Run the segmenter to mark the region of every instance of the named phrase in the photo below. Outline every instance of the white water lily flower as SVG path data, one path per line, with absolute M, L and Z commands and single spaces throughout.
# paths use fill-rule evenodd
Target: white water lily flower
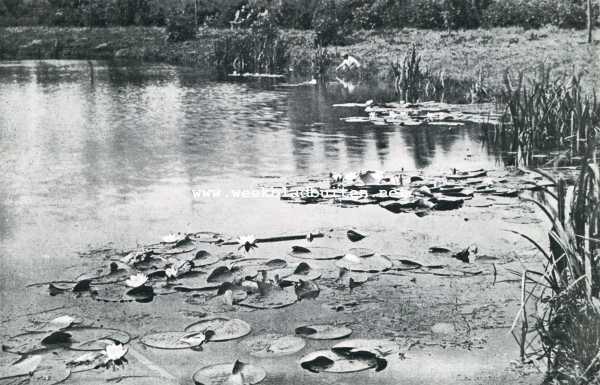
M 124 345 L 120 344 L 110 343 L 105 347 L 104 353 L 108 360 L 116 361 L 122 359 L 128 351 L 128 348 Z
M 148 281 L 148 277 L 144 274 L 143 273 L 139 273 L 137 274 L 132 276 L 128 279 L 126 280 L 125 284 L 129 287 L 133 288 L 137 288 L 143 286 Z
M 252 235 L 249 235 L 245 236 L 241 236 L 235 241 L 240 245 L 238 249 L 244 248 L 247 252 L 254 248 L 258 247 L 256 243 L 256 238 Z
M 226 290 L 226 292 L 222 295 L 223 301 L 226 305 L 232 306 L 233 304 L 233 294 L 232 290 Z
M 173 266 L 171 267 L 170 267 L 165 270 L 165 274 L 167 278 L 167 279 L 176 278 L 178 274 L 178 269 Z
M 111 341 L 108 342 L 104 351 L 102 351 L 103 361 L 98 367 L 107 367 L 105 368 L 113 367 L 113 369 L 118 366 L 123 365 L 128 362 L 125 356 L 129 350 L 125 345 Z

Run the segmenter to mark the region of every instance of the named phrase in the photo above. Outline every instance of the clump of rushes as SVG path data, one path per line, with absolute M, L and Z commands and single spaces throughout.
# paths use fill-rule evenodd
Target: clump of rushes
M 289 42 L 270 19 L 261 19 L 254 22 L 250 30 L 241 30 L 233 34 L 229 34 L 215 41 L 212 56 L 212 61 L 221 78 L 230 73 L 249 73 L 280 74 L 287 70 L 290 55 Z
M 579 176 L 574 185 L 570 187 L 564 179 L 554 180 L 547 174 L 540 172 L 553 181 L 556 191 L 545 195 L 542 200 L 532 200 L 546 215 L 553 225 L 549 233 L 550 245 L 547 249 L 526 235 L 518 233 L 533 243 L 544 256 L 546 262 L 544 271 L 526 271 L 522 273 L 522 289 L 521 308 L 513 324 L 512 332 L 520 346 L 522 359 L 545 359 L 547 366 L 547 384 L 600 384 L 600 173 L 596 155 L 597 149 L 596 140 L 600 133 L 596 127 L 586 138 L 584 154 Z M 526 309 L 533 306 L 538 310 L 536 315 L 527 316 Z M 566 202 L 568 196 L 572 196 L 570 206 Z
M 433 71 L 423 64 L 421 57 L 414 44 L 403 58 L 390 63 L 392 73 L 394 77 L 394 88 L 397 95 L 405 102 L 412 103 L 426 101 L 435 101 L 444 102 L 449 101 L 457 103 L 478 103 L 493 101 L 494 97 L 485 85 L 483 69 L 478 70 L 478 79 L 459 79 L 448 77 L 444 68 L 439 71 Z
M 504 122 L 498 129 L 496 137 L 502 148 L 516 154 L 516 165 L 530 165 L 537 154 L 544 155 L 552 152 L 572 162 L 580 160 L 585 152 L 585 143 L 600 123 L 600 106 L 597 102 L 595 94 L 588 96 L 583 93 L 579 76 L 550 78 L 550 70 L 541 68 L 537 76 L 527 82 L 524 81 L 524 73 L 520 72 L 515 79 L 507 69 L 504 78 L 504 89 L 502 93 L 502 100 L 507 103 Z
M 403 101 L 413 103 L 418 101 L 420 97 L 422 84 L 424 80 L 424 73 L 421 69 L 421 56 L 417 52 L 415 45 L 412 45 L 411 49 L 406 53 L 402 61 L 397 60 L 391 63 L 391 67 L 394 75 L 394 85 L 396 93 L 400 96 Z
M 311 71 L 314 79 L 326 80 L 328 76 L 328 71 L 333 61 L 333 54 L 327 49 L 317 45 L 311 58 Z

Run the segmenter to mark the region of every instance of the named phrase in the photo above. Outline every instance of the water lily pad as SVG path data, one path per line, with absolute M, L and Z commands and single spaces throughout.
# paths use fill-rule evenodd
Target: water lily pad
M 15 363 L 10 363 L 7 365 L 0 367 L 0 380 L 8 379 L 17 377 L 28 376 L 36 370 L 42 361 L 42 355 L 35 355 L 23 359 Z
M 128 343 L 131 339 L 130 335 L 124 331 L 110 328 L 90 327 L 78 327 L 69 329 L 68 331 L 71 335 L 71 344 L 69 348 L 73 350 L 90 351 L 97 351 L 105 349 L 107 341 L 115 341 L 123 345 Z
M 435 199 L 435 204 L 434 209 L 437 210 L 444 211 L 457 209 L 463 206 L 464 202 L 463 198 L 443 196 L 437 196 Z
M 82 322 L 82 320 L 68 315 L 65 315 L 58 317 L 46 322 L 34 329 L 28 330 L 29 331 L 45 332 L 49 333 L 51 332 L 63 330 L 68 328 L 73 325 L 78 324 Z
M 87 385 L 110 384 L 114 383 L 120 385 L 180 385 L 181 383 L 175 379 L 171 379 L 163 377 L 143 376 L 134 375 L 130 376 L 119 376 L 115 374 L 115 375 L 111 377 L 118 378 L 118 382 L 114 381 L 109 382 L 105 380 L 101 381 L 97 378 L 77 377 L 77 385 Z
M 205 319 L 190 325 L 185 328 L 185 332 L 203 332 L 209 330 L 213 331 L 215 334 L 210 337 L 210 341 L 226 341 L 240 338 L 247 335 L 251 332 L 251 326 L 243 320 L 237 319 L 231 319 L 223 317 L 217 317 L 215 318 Z
M 344 252 L 333 248 L 325 247 L 315 247 L 307 248 L 300 246 L 294 246 L 291 251 L 289 255 L 298 258 L 307 259 L 324 260 L 339 259 L 344 256 Z
M 351 254 L 362 258 L 363 257 L 368 257 L 372 256 L 376 254 L 372 249 L 364 248 L 353 248 L 349 250 L 349 254 Z
M 110 284 L 106 285 L 92 286 L 91 293 L 92 291 L 92 298 L 99 301 L 106 302 L 130 302 L 134 301 L 134 298 L 128 297 L 126 295 L 129 288 L 121 284 Z
M 305 262 L 301 262 L 301 263 L 295 266 L 286 269 L 282 269 L 273 271 L 273 275 L 278 276 L 281 281 L 285 283 L 296 283 L 302 280 L 309 281 L 315 280 L 321 277 L 321 273 L 312 269 L 310 265 Z
M 359 232 L 352 230 L 348 230 L 347 232 L 347 236 L 350 241 L 353 242 L 357 242 L 365 238 L 367 234 L 363 234 Z
M 112 261 L 108 269 L 103 268 L 99 270 L 91 271 L 83 274 L 76 278 L 76 281 L 82 281 L 80 280 L 90 279 L 92 285 L 97 284 L 105 284 L 122 282 L 129 278 L 132 272 L 131 268 L 127 265 L 121 262 Z
M 256 336 L 244 341 L 244 345 L 249 349 L 251 355 L 262 358 L 283 356 L 293 354 L 303 349 L 306 343 L 302 338 L 294 336 L 284 336 L 277 334 L 266 334 L 264 335 Z
M 290 287 L 284 288 L 274 285 L 269 285 L 265 290 L 264 286 L 261 288 L 259 283 L 259 293 L 250 296 L 245 300 L 240 302 L 240 305 L 252 308 L 263 309 L 274 309 L 289 306 L 295 303 L 298 299 L 294 289 Z
M 71 373 L 70 369 L 66 367 L 65 362 L 58 356 L 50 355 L 44 355 L 41 363 L 29 378 L 27 384 L 30 385 L 49 385 L 58 384 L 63 382 L 70 377 Z
M 154 333 L 143 336 L 140 340 L 144 345 L 155 348 L 172 350 L 181 349 L 187 349 L 197 347 L 203 344 L 206 340 L 204 332 L 184 331 L 186 332 L 176 331 L 164 332 Z
M 305 274 L 293 274 L 282 277 L 280 277 L 282 282 L 297 283 L 301 281 L 313 281 L 318 279 L 321 277 L 321 273 L 317 271 L 311 271 Z
M 191 272 L 191 273 L 177 279 L 174 283 L 174 289 L 178 291 L 195 291 L 212 290 L 217 289 L 221 286 L 222 282 L 210 282 L 207 280 L 208 274 L 201 272 Z
M 351 271 L 366 272 L 377 272 L 390 269 L 393 265 L 390 259 L 382 255 L 376 255 L 365 257 L 360 257 L 353 254 L 347 254 L 343 258 L 336 262 L 337 266 Z
M 340 339 L 349 336 L 353 331 L 347 327 L 323 324 L 317 324 L 315 325 L 309 325 L 303 326 L 296 328 L 295 332 L 296 334 L 305 338 L 317 340 L 331 340 Z
M 235 384 L 252 385 L 260 383 L 266 376 L 266 372 L 260 367 L 243 363 L 237 361 L 234 363 L 223 363 L 204 367 L 198 370 L 193 374 L 192 379 L 196 385 L 218 385 Z
M 2 350 L 10 353 L 21 354 L 29 354 L 43 351 L 63 346 L 67 346 L 71 344 L 71 334 L 60 331 L 56 331 L 52 332 L 28 332 L 11 337 L 2 344 Z
M 330 350 L 323 350 L 307 354 L 300 361 L 301 367 L 306 370 L 316 373 L 324 372 L 331 373 L 350 373 L 363 371 L 377 367 L 377 360 L 371 357 L 367 358 L 350 358 L 334 352 Z
M 362 351 L 370 352 L 379 356 L 386 356 L 398 350 L 398 345 L 393 341 L 382 339 L 354 339 L 350 340 L 347 340 L 340 342 L 331 349 L 338 352 L 345 351 L 352 353 L 353 352 L 364 352 Z

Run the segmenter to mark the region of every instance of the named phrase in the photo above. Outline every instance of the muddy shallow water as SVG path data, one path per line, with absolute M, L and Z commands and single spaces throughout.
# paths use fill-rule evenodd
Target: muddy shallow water
M 322 176 L 328 173 L 370 169 L 445 172 L 454 167 L 461 169 L 502 169 L 503 163 L 481 141 L 482 129 L 475 125 L 464 127 L 376 127 L 339 120 L 357 111 L 331 108 L 334 103 L 366 100 L 375 90 L 349 90 L 333 83 L 326 89 L 273 87 L 242 83 L 218 83 L 201 79 L 192 71 L 163 66 L 127 67 L 95 63 L 93 83 L 87 62 L 0 62 L 0 297 L 5 335 L 16 333 L 28 318 L 47 317 L 51 314 L 18 316 L 66 305 L 52 314 L 79 314 L 100 325 L 118 327 L 136 335 L 163 328 L 179 328 L 193 322 L 204 308 L 184 302 L 184 294 L 160 297 L 150 304 L 103 304 L 86 298 L 50 297 L 41 288 L 22 289 L 26 284 L 63 278 L 95 267 L 100 261 L 80 258 L 75 253 L 110 243 L 112 248 L 122 249 L 156 241 L 169 232 L 211 230 L 234 236 L 252 234 L 261 237 L 321 230 L 330 236 L 315 243 L 347 249 L 353 246 L 342 234 L 351 227 L 370 234 L 360 245 L 394 257 L 443 258 L 427 254 L 429 246 L 449 246 L 459 249 L 475 243 L 481 255 L 494 257 L 473 263 L 483 273 L 475 277 L 455 278 L 408 272 L 401 275 L 381 275 L 351 294 L 323 285 L 318 300 L 300 302 L 282 310 L 225 312 L 250 322 L 254 333 L 291 333 L 294 327 L 307 322 L 340 322 L 354 329 L 354 337 L 395 338 L 401 346 L 411 346 L 404 360 L 394 357 L 385 371 L 347 375 L 313 374 L 302 370 L 296 362 L 303 354 L 332 344 L 309 342 L 301 353 L 279 359 L 249 359 L 267 369 L 266 384 L 389 383 L 423 384 L 524 382 L 535 383 L 537 376 L 510 369 L 510 361 L 518 358 L 518 350 L 508 331 L 518 304 L 518 282 L 493 283 L 492 262 L 498 267 L 498 281 L 514 279 L 505 270 L 538 263 L 536 254 L 527 243 L 502 229 L 518 229 L 542 240 L 544 229 L 531 207 L 509 198 L 494 198 L 491 207 L 469 207 L 419 218 L 411 214 L 393 214 L 375 206 L 346 208 L 329 205 L 291 205 L 273 198 L 233 198 L 232 189 L 250 189 L 299 176 Z M 127 371 L 148 372 L 148 360 L 186 384 L 196 367 L 247 357 L 237 341 L 207 345 L 203 352 L 183 351 L 165 353 L 135 345 L 146 359 L 145 365 L 133 356 Z M 251 254 L 258 257 L 284 257 L 293 242 L 261 246 Z M 430 331 L 437 322 L 454 323 L 457 333 L 441 336 Z M 194 196 L 193 190 L 219 191 L 220 196 Z M 337 305 L 350 302 L 360 303 L 340 310 Z M 444 264 L 460 267 L 460 262 L 444 260 Z M 81 378 L 73 377 L 70 383 L 81 383 Z

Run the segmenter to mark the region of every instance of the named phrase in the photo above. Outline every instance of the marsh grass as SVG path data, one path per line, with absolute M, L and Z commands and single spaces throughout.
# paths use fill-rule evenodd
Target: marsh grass
M 541 66 L 536 77 L 526 80 L 522 71 L 515 77 L 507 70 L 504 76 L 504 84 L 501 101 L 506 103 L 505 120 L 495 134 L 495 139 L 504 150 L 516 153 L 516 165 L 531 165 L 536 154 L 555 152 L 570 162 L 580 159 L 585 155 L 588 140 L 597 141 L 592 134 L 600 123 L 600 106 L 597 102 L 595 93 L 588 95 L 583 92 L 579 75 L 552 78 L 550 70 Z
M 536 200 L 529 200 L 538 206 L 550 221 L 552 225 L 549 235 L 550 247 L 546 248 L 526 235 L 518 233 L 535 245 L 545 258 L 545 267 L 543 271 L 526 271 L 522 273 L 522 284 L 521 306 L 511 330 L 520 347 L 522 360 L 545 359 L 547 367 L 546 383 L 577 384 L 599 383 L 600 379 L 600 171 L 597 161 L 595 139 L 598 135 L 597 129 L 586 136 L 585 151 L 579 176 L 573 186 L 569 186 L 565 179 L 555 180 L 545 173 L 540 173 L 553 181 L 555 191 L 544 193 Z M 526 310 L 533 307 L 538 311 L 529 316 Z M 570 196 L 571 204 L 566 205 Z

